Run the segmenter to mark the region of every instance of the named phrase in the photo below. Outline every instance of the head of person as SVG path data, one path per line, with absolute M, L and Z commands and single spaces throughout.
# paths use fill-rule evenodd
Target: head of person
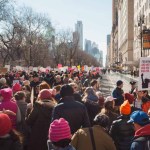
M 143 97 L 146 97 L 148 94 L 148 90 L 144 90 L 143 93 Z
M 121 106 L 120 107 L 120 114 L 125 115 L 130 115 L 131 111 L 131 107 L 128 100 L 125 100 Z
M 128 122 L 129 123 L 133 123 L 134 125 L 135 131 L 136 131 L 143 127 L 144 126 L 148 125 L 149 123 L 150 125 L 150 122 L 148 114 L 142 111 L 135 111 L 131 114 L 130 119 Z
M 96 80 L 92 80 L 90 84 L 96 91 L 99 87 L 98 82 L 97 80 Z
M 59 94 L 60 93 L 61 85 L 58 85 L 53 88 L 56 90 L 56 94 Z
M 38 74 L 34 74 L 33 76 L 33 80 L 34 82 L 38 82 L 39 81 L 39 77 Z
M 0 80 L 0 84 L 3 86 L 6 85 L 7 82 L 5 78 L 1 78 Z
M 40 91 L 44 89 L 50 89 L 50 87 L 45 81 L 43 82 L 39 85 Z
M 77 92 L 78 90 L 78 85 L 75 83 L 70 83 L 69 85 L 73 88 L 74 92 Z
M 119 80 L 116 82 L 116 85 L 118 88 L 122 88 L 123 86 L 123 81 Z
M 142 100 L 143 95 L 144 97 L 144 92 L 141 90 L 137 90 L 136 95 L 138 96 L 136 97 Z
M 42 101 L 45 100 L 52 100 L 52 94 L 49 89 L 43 89 L 39 92 L 38 96 L 38 100 Z
M 1 89 L 0 92 L 0 101 L 10 101 L 12 99 L 13 93 L 12 89 L 8 88 L 3 88 L 5 89 Z
M 9 119 L 8 115 L 1 113 L 0 114 L 0 137 L 2 137 L 8 134 L 9 134 L 9 133 L 12 129 L 12 124 L 10 118 Z
M 27 92 L 31 92 L 31 88 L 30 85 L 24 85 L 22 88 L 23 91 L 25 92 L 29 91 Z
M 71 86 L 66 84 L 67 85 L 63 85 L 60 90 L 60 94 L 62 98 L 69 96 L 73 96 L 73 94 L 74 92 L 72 87 Z
M 132 81 L 130 82 L 131 88 L 136 88 L 136 82 L 135 81 Z
M 15 83 L 12 88 L 13 92 L 14 93 L 15 93 L 22 90 L 22 88 L 20 84 L 19 83 Z
M 55 147 L 60 148 L 64 148 L 70 144 L 71 140 L 71 132 L 69 124 L 64 118 L 59 118 L 61 119 L 57 119 L 53 121 L 50 125 L 48 137 L 51 142 L 52 142 Z
M 125 93 L 125 97 L 124 95 L 126 101 L 127 99 L 131 105 L 133 103 L 135 98 L 133 97 L 135 96 L 129 93 Z
M 106 128 L 108 126 L 109 122 L 109 117 L 107 115 L 99 113 L 100 114 L 96 115 L 96 117 L 94 119 L 94 125 L 98 125 L 104 128 Z
M 14 96 L 16 101 L 20 101 L 21 100 L 25 101 L 26 97 L 26 96 L 25 92 L 21 91 L 20 91 L 16 93 L 15 94 Z
M 61 76 L 60 75 L 56 75 L 55 80 L 56 78 L 56 82 L 60 82 L 61 80 Z
M 110 110 L 111 112 L 114 108 L 115 104 L 115 98 L 111 97 L 113 96 L 108 96 L 104 102 L 104 108 L 109 111 Z

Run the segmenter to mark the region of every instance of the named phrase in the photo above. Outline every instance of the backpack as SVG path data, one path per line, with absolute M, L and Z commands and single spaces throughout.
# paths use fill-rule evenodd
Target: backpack
M 145 149 L 143 150 L 150 150 L 150 136 L 148 136 L 147 138 L 146 136 Z

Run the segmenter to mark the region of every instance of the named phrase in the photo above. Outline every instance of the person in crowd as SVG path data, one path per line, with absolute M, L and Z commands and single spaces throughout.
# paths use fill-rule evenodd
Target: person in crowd
M 105 102 L 104 98 L 103 93 L 99 91 L 97 91 L 96 94 L 98 97 L 100 108 L 103 108 L 104 104 L 104 100 Z
M 125 93 L 124 95 L 124 99 L 129 101 L 130 105 L 131 103 L 132 105 L 135 100 L 135 96 L 134 95 L 129 93 Z
M 130 119 L 128 122 L 128 123 L 132 123 L 134 125 L 135 133 L 134 138 L 132 142 L 130 150 L 149 150 L 150 146 L 150 121 L 148 116 L 145 112 L 141 111 L 136 111 L 131 114 Z
M 148 113 L 149 107 L 150 109 L 150 100 L 146 97 L 144 97 L 144 91 L 139 91 L 141 90 L 137 91 L 137 97 L 133 103 L 133 109 L 136 110 L 141 110 L 147 113 Z
M 56 90 L 55 100 L 58 102 L 59 102 L 61 98 L 60 93 L 61 85 L 58 85 L 53 88 Z
M 57 119 L 53 121 L 50 125 L 48 136 L 49 140 L 47 141 L 48 145 L 48 150 L 54 149 L 55 150 L 75 150 L 75 148 L 70 144 L 71 140 L 71 132 L 69 124 L 64 118 L 59 118 L 61 119 Z
M 150 96 L 149 95 L 148 90 L 144 90 L 143 93 L 144 93 L 143 97 L 148 98 L 146 99 L 150 100 Z
M 120 106 L 124 101 L 124 91 L 122 90 L 123 86 L 123 81 L 119 80 L 116 82 L 116 86 L 118 86 L 113 90 L 112 95 L 115 99 L 116 97 L 115 102 L 115 106 Z
M 90 84 L 92 88 L 93 88 L 95 92 L 99 91 L 99 84 L 97 80 L 95 79 L 91 81 Z
M 82 102 L 82 98 L 79 92 L 78 85 L 75 83 L 73 82 L 69 84 L 73 89 L 74 92 L 73 95 L 76 101 Z
M 31 91 L 31 87 L 29 85 L 25 85 L 22 87 L 22 91 L 25 92 L 26 98 L 26 102 L 29 103 L 30 103 Z
M 7 82 L 5 78 L 1 78 L 0 81 L 0 89 L 8 88 Z
M 11 121 L 8 115 L 3 113 L 0 113 L 0 149 L 3 150 L 23 150 L 23 146 L 22 145 L 23 139 L 17 131 L 13 130 Z
M 81 92 L 82 90 L 82 84 L 78 76 L 74 77 L 74 84 L 75 82 L 78 86 L 78 91 Z
M 131 91 L 130 89 L 129 93 L 135 95 L 136 86 L 136 82 L 135 81 L 131 81 L 130 83 L 131 87 Z
M 53 85 L 53 86 L 62 85 L 62 80 L 60 75 L 56 75 L 55 78 Z
M 121 115 L 116 119 L 118 120 L 113 121 L 113 123 L 112 124 L 109 132 L 115 143 L 116 147 L 117 150 L 130 150 L 132 138 L 134 137 L 134 128 L 132 124 L 128 124 L 127 121 L 130 119 L 131 107 L 127 99 L 120 107 L 120 113 Z
M 84 94 L 85 92 L 85 95 L 82 100 L 85 105 L 87 109 L 88 114 L 90 121 L 91 125 L 93 125 L 93 121 L 96 115 L 100 112 L 100 108 L 98 98 L 93 88 L 89 87 L 87 89 L 86 87 Z
M 15 83 L 12 87 L 13 93 L 15 94 L 17 92 L 22 90 L 22 88 L 20 84 L 19 83 Z
M 64 85 L 61 87 L 60 94 L 62 98 L 59 102 L 57 106 L 56 105 L 53 111 L 52 120 L 52 121 L 56 119 L 63 118 L 68 121 L 71 129 L 71 133 L 73 134 L 74 133 L 81 127 L 89 127 L 90 125 L 89 119 L 86 108 L 84 105 L 79 102 L 75 101 L 74 97 L 73 96 L 73 88 L 69 85 Z
M 113 121 L 117 119 L 118 115 L 119 114 L 115 113 L 114 106 L 115 108 L 115 98 L 111 97 L 113 96 L 108 96 L 104 102 L 104 107 L 101 111 L 101 114 L 104 114 L 108 116 L 109 117 L 109 121 L 107 129 L 108 128 L 109 131 L 111 125 Z
M 28 143 L 28 139 L 30 132 L 30 130 L 25 121 L 25 120 L 27 109 L 26 95 L 25 94 L 23 91 L 18 91 L 20 92 L 17 92 L 14 96 L 18 106 L 20 110 L 21 116 L 21 120 L 17 125 L 17 131 L 18 131 L 23 135 L 24 139 L 23 144 L 24 150 L 27 150 Z
M 48 89 L 44 89 L 42 90 L 41 90 L 38 96 L 38 101 L 36 101 L 33 107 L 33 109 L 31 113 L 27 116 L 26 120 L 27 124 L 31 127 L 31 134 L 30 134 L 28 150 L 47 150 L 47 135 L 49 127 L 50 121 L 51 121 L 52 111 L 54 107 L 56 104 L 54 100 L 52 99 L 52 95 Z
M 40 91 L 44 89 L 50 89 L 49 83 L 48 85 L 44 80 L 43 82 L 39 84 L 39 89 Z
M 107 132 L 106 128 L 107 128 L 109 121 L 109 117 L 107 115 L 103 114 L 99 114 L 95 117 L 94 122 L 94 126 L 91 128 L 84 128 L 80 129 L 73 135 L 71 144 L 78 150 L 95 150 L 93 149 L 102 150 L 116 150 L 115 146 L 112 139 L 111 138 Z
M 3 88 L 5 89 L 1 89 L 0 92 L 0 102 L 1 100 L 0 107 L 0 111 L 4 110 L 2 109 L 13 111 L 16 115 L 17 116 L 9 115 L 9 116 L 12 122 L 12 127 L 16 129 L 17 122 L 18 124 L 21 120 L 21 116 L 20 111 L 15 101 L 12 100 L 12 98 L 13 94 L 12 89 L 8 88 Z
M 69 79 L 68 74 L 64 74 L 63 78 L 63 82 L 64 84 L 68 84 Z

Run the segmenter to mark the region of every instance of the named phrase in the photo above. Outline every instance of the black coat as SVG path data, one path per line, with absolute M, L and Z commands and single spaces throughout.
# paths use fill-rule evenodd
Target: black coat
M 0 138 L 0 150 L 23 150 L 23 148 L 19 141 L 14 141 L 11 137 L 10 135 L 9 137 L 5 138 Z
M 88 116 L 86 108 L 82 103 L 75 101 L 73 96 L 69 96 L 67 97 L 66 97 L 61 100 L 60 100 L 59 104 L 55 107 L 53 112 L 52 121 L 56 119 L 62 118 L 66 119 L 69 123 L 71 130 L 72 135 L 74 133 L 79 129 L 82 127 L 84 128 L 85 127 L 90 127 L 89 117 Z
M 48 132 L 50 124 L 52 112 L 53 109 L 55 104 L 51 101 L 47 100 L 43 100 L 45 101 L 35 102 L 35 104 L 33 110 L 26 120 L 27 124 L 31 127 L 31 134 L 29 140 L 29 146 L 28 150 L 47 150 L 47 146 Z
M 115 120 L 112 125 L 110 129 L 110 132 L 109 132 L 115 143 L 117 150 L 130 150 L 130 145 L 131 147 L 132 140 L 134 136 L 134 128 L 132 124 L 128 124 L 127 122 L 130 118 L 130 116 L 126 116 L 125 115 L 118 117 L 118 120 Z

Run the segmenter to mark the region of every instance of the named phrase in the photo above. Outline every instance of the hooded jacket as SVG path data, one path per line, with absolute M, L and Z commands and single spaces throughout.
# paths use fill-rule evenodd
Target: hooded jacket
M 130 150 L 145 150 L 146 140 L 147 142 L 147 137 L 150 137 L 150 124 L 149 124 L 145 126 L 144 126 L 135 132 L 135 134 L 134 139 L 132 143 L 131 148 Z
M 48 131 L 51 119 L 52 111 L 55 105 L 55 103 L 53 101 L 49 100 L 43 100 L 41 101 L 35 102 L 32 112 L 29 115 L 26 120 L 27 124 L 31 127 L 31 132 L 29 140 L 29 146 L 28 150 L 47 150 L 47 147 Z
M 0 102 L 0 111 L 4 110 L 3 109 L 7 110 L 11 110 L 12 111 L 16 114 L 17 114 L 18 108 L 16 103 L 14 102 L 16 101 L 12 101 L 12 90 L 10 88 L 6 88 L 1 90 L 0 89 L 0 94 L 3 98 L 2 102 Z M 10 119 L 11 119 L 13 128 L 16 128 L 17 117 L 15 116 L 9 115 Z

